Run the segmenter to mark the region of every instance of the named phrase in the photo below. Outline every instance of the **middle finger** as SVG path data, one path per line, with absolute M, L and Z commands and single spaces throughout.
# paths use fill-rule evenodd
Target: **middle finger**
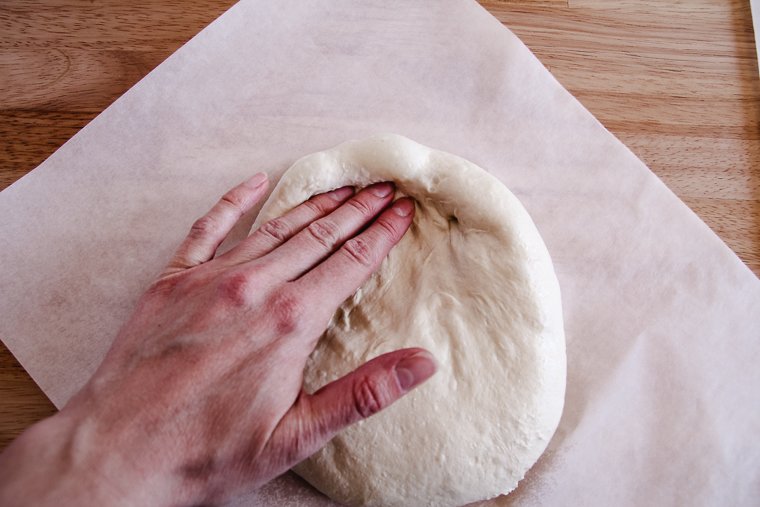
M 369 185 L 328 215 L 311 223 L 297 234 L 266 256 L 273 266 L 277 266 L 278 275 L 280 279 L 291 280 L 298 278 L 321 261 L 375 218 L 393 199 L 394 187 L 391 183 L 384 182 Z
M 281 216 L 265 223 L 223 256 L 223 260 L 236 264 L 247 262 L 264 256 L 288 240 L 315 220 L 323 217 L 334 211 L 354 193 L 353 187 L 346 186 L 328 193 L 319 194 L 312 197 Z

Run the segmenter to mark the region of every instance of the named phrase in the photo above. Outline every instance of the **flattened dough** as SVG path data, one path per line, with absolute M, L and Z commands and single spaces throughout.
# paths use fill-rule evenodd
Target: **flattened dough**
M 399 348 L 417 346 L 430 350 L 439 362 L 439 371 L 431 380 L 382 412 L 341 432 L 324 448 L 293 470 L 329 497 L 347 505 L 408 506 L 456 506 L 510 492 L 545 449 L 558 424 L 564 402 L 566 359 L 559 286 L 547 251 L 525 208 L 499 180 L 461 157 L 430 149 L 398 135 L 384 135 L 347 143 L 300 159 L 285 173 L 262 210 L 254 227 L 291 209 L 313 195 L 346 185 L 361 187 L 380 181 L 394 181 L 399 195 L 410 195 L 417 201 L 414 224 L 371 279 L 337 310 L 305 369 L 305 388 L 310 392 L 346 374 L 373 357 Z

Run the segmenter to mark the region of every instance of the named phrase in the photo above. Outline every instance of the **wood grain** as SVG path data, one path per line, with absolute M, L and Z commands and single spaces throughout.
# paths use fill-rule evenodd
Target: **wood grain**
M 738 254 L 756 274 L 760 274 L 760 86 L 750 9 L 747 1 L 693 0 L 686 2 L 662 2 L 631 0 L 571 0 L 563 7 L 486 0 L 480 3 L 518 35 L 553 73 L 601 122 L 633 150 L 650 168 Z
M 481 4 L 515 32 L 553 73 L 602 123 L 622 140 L 756 272 L 760 275 L 760 86 L 749 5 L 745 0 L 690 0 L 686 2 L 664 2 L 652 0 L 483 0 Z M 77 0 L 4 0 L 0 6 L 0 188 L 4 188 L 38 165 L 83 126 L 185 42 L 234 3 L 230 0 L 140 0 L 132 2 Z M 34 421 L 55 412 L 52 405 L 3 346 L 0 350 L 0 449 Z

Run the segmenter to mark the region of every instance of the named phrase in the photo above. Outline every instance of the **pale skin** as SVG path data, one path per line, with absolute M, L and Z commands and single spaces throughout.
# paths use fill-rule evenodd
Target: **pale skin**
M 335 309 L 370 276 L 411 225 L 415 204 L 406 197 L 393 202 L 393 186 L 382 182 L 356 192 L 347 187 L 317 196 L 260 228 L 229 251 L 217 256 L 215 252 L 235 224 L 267 193 L 267 177 L 261 172 L 228 192 L 204 217 L 198 219 L 166 268 L 144 294 L 91 380 L 55 415 L 32 426 L 0 455 L 0 505 L 209 505 L 260 486 L 320 449 L 340 430 L 383 409 L 434 374 L 436 367 L 432 356 L 423 349 L 402 349 L 374 358 L 350 374 L 310 394 L 302 390 L 302 375 L 307 360 Z

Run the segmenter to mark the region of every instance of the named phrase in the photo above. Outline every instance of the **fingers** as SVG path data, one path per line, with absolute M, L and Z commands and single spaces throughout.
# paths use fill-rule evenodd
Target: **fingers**
M 267 188 L 267 175 L 262 172 L 255 175 L 227 192 L 212 208 L 208 213 L 200 218 L 193 224 L 189 233 L 177 250 L 164 272 L 164 276 L 169 274 L 196 266 L 213 258 L 218 247 L 226 237 L 242 215 L 251 210 L 264 194 Z
M 327 193 L 314 196 L 282 216 L 265 223 L 223 257 L 235 263 L 240 263 L 256 259 L 270 252 L 298 233 L 312 222 L 332 212 L 345 202 L 354 192 L 353 187 L 346 186 Z
M 366 187 L 327 216 L 303 225 L 302 230 L 269 254 L 268 258 L 277 269 L 277 276 L 281 279 L 290 281 L 297 278 L 321 261 L 335 249 L 374 219 L 392 200 L 394 188 L 392 184 L 384 182 Z
M 408 198 L 403 198 L 398 200 L 364 231 L 355 237 L 346 241 L 339 250 L 295 282 L 307 293 L 320 293 L 324 295 L 323 302 L 333 310 L 342 302 L 356 291 L 380 265 L 395 244 L 400 241 L 412 222 L 415 208 L 414 201 Z
M 411 390 L 431 377 L 436 371 L 436 361 L 430 353 L 420 348 L 410 348 L 387 353 L 371 360 L 349 374 L 325 386 L 311 395 L 303 394 L 279 424 L 272 436 L 269 446 L 284 446 L 289 466 L 306 458 L 323 446 L 339 431 L 347 426 L 369 417 L 386 408 Z

